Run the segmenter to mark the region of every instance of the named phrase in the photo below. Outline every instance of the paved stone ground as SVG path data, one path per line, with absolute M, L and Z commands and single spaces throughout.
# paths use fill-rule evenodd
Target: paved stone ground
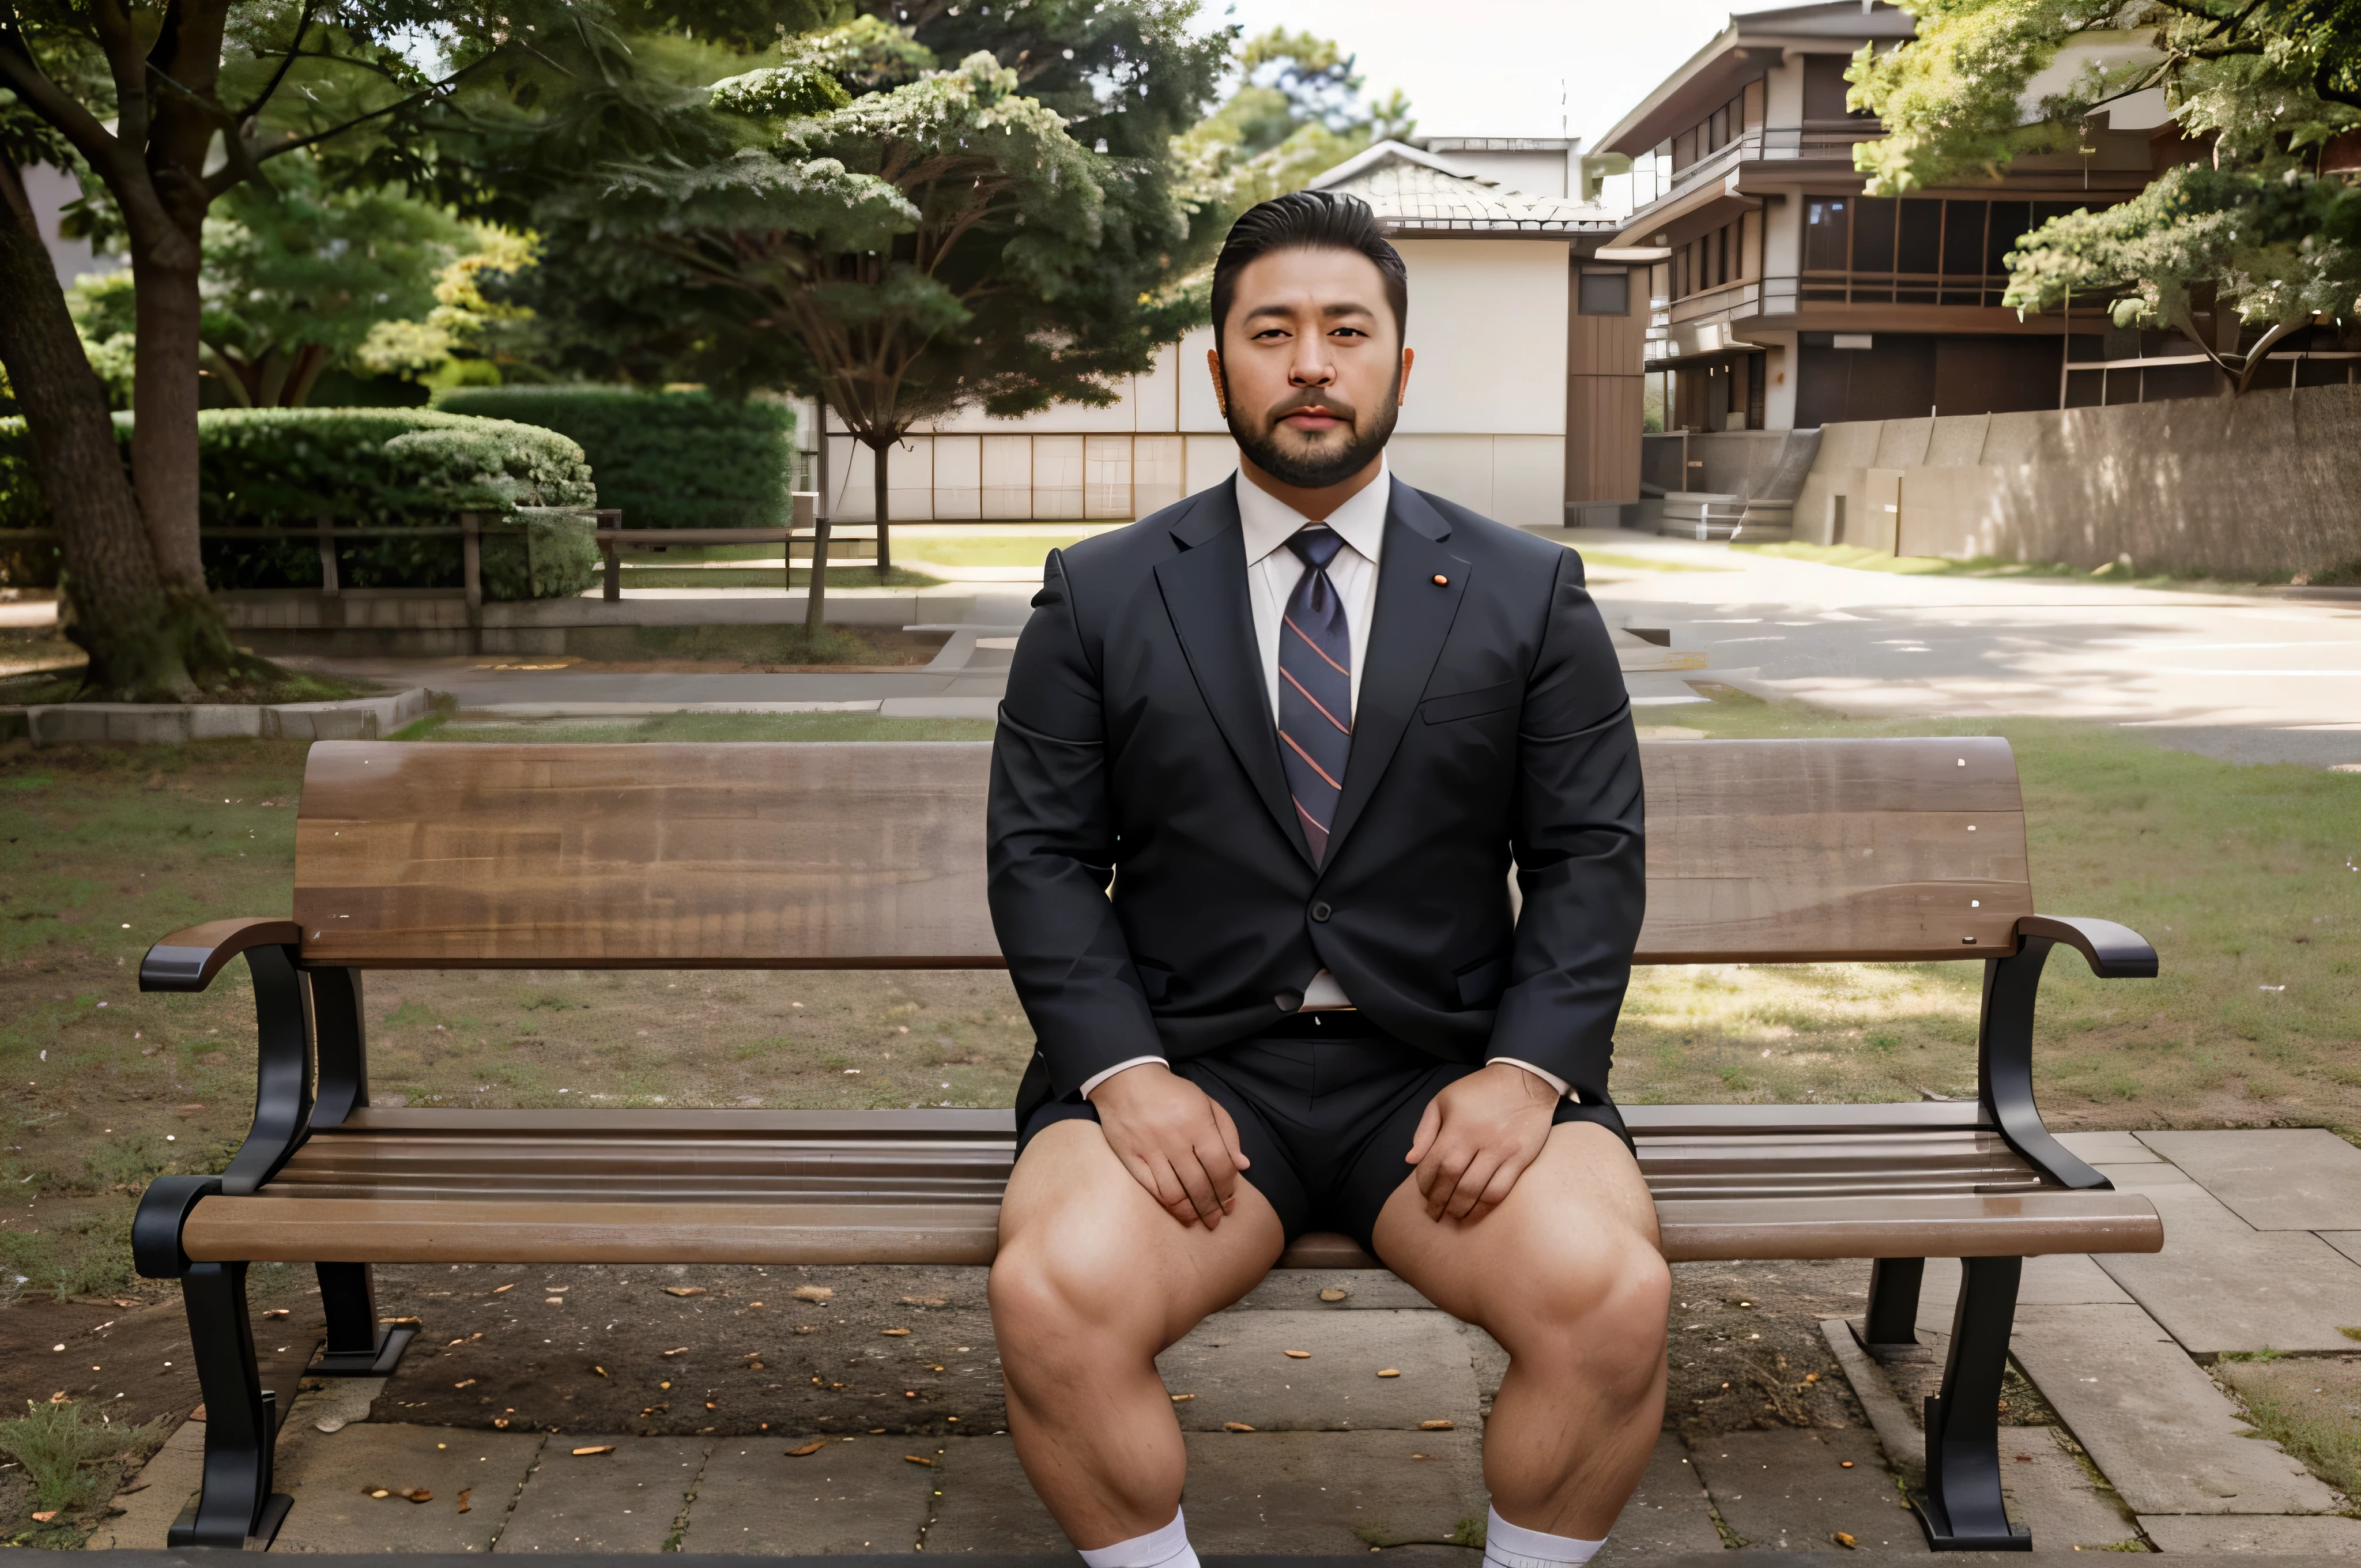
M 2235 1389 L 2272 1373 L 2285 1387 L 2361 1388 L 2361 1362 L 2227 1362 L 2291 1327 L 2325 1322 L 2340 1346 L 2350 1260 L 2309 1226 L 2352 1225 L 2361 1152 L 2324 1133 L 2069 1134 L 2064 1141 L 2119 1181 L 2169 1201 L 2167 1252 L 2153 1259 L 2056 1257 L 2027 1266 L 2001 1451 L 2005 1490 L 2040 1550 L 2361 1558 L 2361 1520 L 2349 1499 L 2253 1428 Z M 1061 1553 L 1064 1542 L 997 1430 L 996 1365 L 976 1279 L 940 1282 L 944 1332 L 975 1344 L 968 1431 L 897 1412 L 895 1430 L 843 1431 L 854 1407 L 792 1399 L 762 1431 L 593 1431 L 607 1407 L 588 1400 L 534 1431 L 486 1431 L 472 1406 L 398 1398 L 401 1387 L 446 1378 L 442 1354 L 418 1351 L 401 1378 L 315 1384 L 298 1398 L 280 1442 L 279 1484 L 296 1502 L 274 1550 L 448 1552 Z M 1472 1565 L 1485 1509 L 1480 1433 L 1507 1359 L 1498 1346 L 1383 1273 L 1278 1274 L 1160 1358 L 1191 1457 L 1187 1507 L 1196 1544 L 1206 1553 L 1365 1554 L 1373 1550 Z M 1919 1317 L 1925 1353 L 1882 1367 L 1847 1346 L 1866 1280 L 1859 1265 L 1684 1265 L 1676 1272 L 1673 1411 L 1644 1479 L 1610 1538 L 1607 1562 L 1743 1548 L 1837 1552 L 1909 1556 L 1926 1550 L 1903 1497 L 1921 1441 L 1912 1415 L 1938 1376 L 1959 1268 L 1931 1262 Z M 203 1425 L 184 1423 L 122 1496 L 91 1547 L 154 1548 L 197 1482 Z M 729 1401 L 752 1407 L 767 1386 L 752 1382 Z

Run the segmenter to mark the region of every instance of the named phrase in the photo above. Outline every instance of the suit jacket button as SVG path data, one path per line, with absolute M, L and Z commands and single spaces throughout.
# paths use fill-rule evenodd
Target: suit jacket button
M 1273 995 L 1273 1003 L 1282 1014 L 1294 1014 L 1301 1009 L 1303 999 L 1301 993 L 1290 991 L 1280 991 Z
M 1310 916 L 1315 922 L 1324 923 L 1329 920 L 1333 912 L 1330 905 L 1323 900 L 1312 904 L 1310 908 Z

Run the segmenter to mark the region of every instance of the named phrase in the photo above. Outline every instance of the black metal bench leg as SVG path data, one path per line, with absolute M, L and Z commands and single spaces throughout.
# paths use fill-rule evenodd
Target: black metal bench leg
M 2010 1525 L 2003 1501 L 1997 1450 L 1997 1407 L 2004 1372 L 2022 1266 L 2018 1257 L 1965 1258 L 1941 1392 L 1926 1400 L 1927 1490 L 1916 1509 L 1932 1551 L 2031 1551 L 2030 1532 Z
M 409 1343 L 418 1332 L 417 1324 L 379 1325 L 375 1301 L 372 1265 L 355 1263 L 321 1263 L 314 1265 L 327 1327 L 327 1343 L 305 1373 L 316 1376 L 384 1376 L 392 1374 Z
M 276 1534 L 292 1500 L 270 1491 L 277 1418 L 273 1395 L 262 1388 L 246 1297 L 246 1263 L 191 1263 L 181 1281 L 206 1416 L 202 1492 L 167 1531 L 170 1547 L 217 1546 L 241 1550 L 252 1540 L 267 1544 Z
M 1922 1348 L 1916 1335 L 1916 1317 L 1921 1297 L 1925 1260 L 1921 1258 L 1881 1258 L 1872 1261 L 1868 1310 L 1862 1337 L 1864 1347 L 1873 1354 L 1890 1354 L 1895 1351 L 1916 1351 Z

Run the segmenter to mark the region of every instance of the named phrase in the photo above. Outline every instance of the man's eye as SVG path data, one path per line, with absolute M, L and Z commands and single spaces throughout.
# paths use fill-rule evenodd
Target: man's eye
M 1345 336 L 1365 336 L 1369 335 L 1361 329 L 1350 327 L 1340 327 L 1333 330 L 1331 335 Z

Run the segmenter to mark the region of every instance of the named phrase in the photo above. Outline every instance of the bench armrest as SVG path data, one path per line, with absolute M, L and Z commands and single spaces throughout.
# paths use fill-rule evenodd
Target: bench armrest
M 209 922 L 174 933 L 151 948 L 139 967 L 141 991 L 203 992 L 229 959 L 244 955 L 252 977 L 257 1013 L 258 1086 L 254 1117 L 247 1138 L 219 1179 L 218 1190 L 229 1196 L 250 1196 L 285 1164 L 307 1135 L 313 1104 L 313 1024 L 309 985 L 298 967 L 302 926 L 293 920 L 250 918 Z
M 2040 1119 L 2033 1092 L 2031 1050 L 2038 983 L 2050 949 L 2060 943 L 2076 948 L 2102 978 L 2153 978 L 2158 973 L 2157 954 L 2141 937 L 2120 924 L 2095 918 L 2031 916 L 2018 920 L 2018 952 L 1988 960 L 1979 1035 L 1979 1095 L 1984 1114 L 2012 1147 L 2052 1180 L 2072 1190 L 2109 1190 L 2113 1183 L 2058 1143 Z
M 2016 927 L 2020 938 L 2039 938 L 2071 947 L 2084 957 L 2093 974 L 2103 978 L 2155 978 L 2158 972 L 2158 959 L 2153 948 L 2138 933 L 2116 922 L 2087 917 L 2036 916 L 2020 917 Z
M 139 968 L 139 988 L 144 992 L 203 992 L 219 971 L 230 959 L 256 947 L 275 946 L 292 948 L 300 946 L 302 927 L 290 919 L 247 918 L 208 922 L 173 933 L 150 948 Z

